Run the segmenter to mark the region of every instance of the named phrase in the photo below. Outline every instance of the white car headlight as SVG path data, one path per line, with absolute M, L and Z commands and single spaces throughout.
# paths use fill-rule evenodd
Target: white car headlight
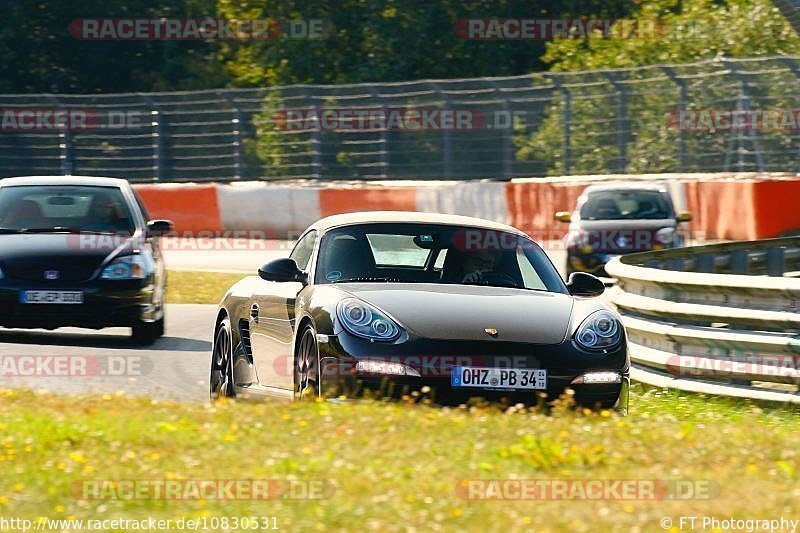
M 658 230 L 655 234 L 655 239 L 657 243 L 664 244 L 671 244 L 675 237 L 675 229 L 670 227 L 666 227 Z
M 355 298 L 345 298 L 337 306 L 337 316 L 343 327 L 353 335 L 372 340 L 389 341 L 396 339 L 400 333 L 400 327 L 383 313 L 375 308 Z
M 622 326 L 614 315 L 608 311 L 600 310 L 591 314 L 582 322 L 574 336 L 575 341 L 583 348 L 589 350 L 601 350 L 613 347 L 619 343 L 622 337 Z
M 115 259 L 103 269 L 100 279 L 109 280 L 118 280 L 143 279 L 147 277 L 149 268 L 146 259 L 141 255 L 127 255 Z

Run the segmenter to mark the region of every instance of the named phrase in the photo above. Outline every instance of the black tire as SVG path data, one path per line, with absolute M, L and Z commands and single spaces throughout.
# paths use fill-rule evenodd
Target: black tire
M 316 337 L 316 332 L 314 328 L 311 324 L 306 324 L 298 338 L 298 342 L 295 352 L 294 375 L 294 385 L 295 399 L 306 400 L 316 400 L 320 395 L 321 388 L 319 366 L 319 355 Z
M 214 400 L 224 397 L 235 397 L 235 391 L 232 368 L 232 360 L 233 348 L 231 328 L 229 319 L 226 316 L 218 325 L 212 349 L 211 360 L 211 369 L 209 381 L 210 393 L 210 398 Z
M 164 322 L 164 318 L 162 315 L 162 318 L 154 322 L 140 322 L 132 326 L 132 339 L 136 344 L 146 346 L 152 345 L 157 339 L 163 336 L 165 327 Z

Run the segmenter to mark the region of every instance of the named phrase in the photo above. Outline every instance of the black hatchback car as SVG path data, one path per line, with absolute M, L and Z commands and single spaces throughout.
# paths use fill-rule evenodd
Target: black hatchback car
M 97 329 L 114 326 L 131 327 L 134 341 L 149 345 L 164 332 L 165 271 L 157 237 L 171 230 L 172 222 L 164 220 L 147 221 L 146 211 L 128 182 L 122 179 L 64 176 L 7 178 L 0 181 L 0 327 L 54 329 L 65 325 Z

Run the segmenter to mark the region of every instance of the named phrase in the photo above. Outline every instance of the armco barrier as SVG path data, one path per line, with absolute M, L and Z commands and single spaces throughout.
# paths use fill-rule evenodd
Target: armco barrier
M 610 292 L 610 298 L 621 314 L 627 331 L 634 378 L 650 384 L 708 393 L 799 403 L 800 367 L 800 237 L 785 238 L 709 245 L 628 255 L 615 258 L 605 268 L 619 282 Z
M 346 212 L 373 210 L 400 210 L 434 212 L 475 216 L 514 225 L 533 235 L 556 235 L 565 233 L 568 226 L 553 219 L 555 211 L 572 210 L 578 197 L 589 184 L 617 181 L 667 184 L 679 209 L 688 208 L 696 217 L 686 229 L 707 239 L 750 239 L 775 237 L 800 228 L 800 178 L 776 174 L 720 174 L 681 175 L 675 174 L 580 176 L 512 180 L 508 182 L 491 181 L 367 182 L 293 182 L 289 183 L 245 182 L 226 184 L 155 184 L 134 185 L 154 218 L 172 218 L 178 231 L 260 230 L 278 236 L 301 231 L 320 217 Z

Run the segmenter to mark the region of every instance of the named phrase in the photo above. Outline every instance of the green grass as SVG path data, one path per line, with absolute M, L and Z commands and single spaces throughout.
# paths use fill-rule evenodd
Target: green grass
M 167 303 L 182 304 L 218 304 L 229 287 L 249 274 L 215 272 L 167 270 Z
M 556 409 L 549 416 L 535 411 L 502 412 L 489 406 L 453 409 L 424 406 L 414 401 L 294 404 L 227 402 L 212 404 L 180 404 L 111 396 L 72 397 L 0 390 L 0 517 L 169 518 L 212 516 L 276 516 L 281 530 L 508 531 L 531 529 L 538 531 L 661 531 L 660 518 L 684 515 L 747 518 L 795 518 L 800 492 L 800 434 L 797 430 L 798 409 L 638 387 L 633 388 L 630 416 Z M 455 489 L 461 479 L 657 479 L 710 480 L 720 485 L 720 497 L 710 500 L 666 501 L 467 501 L 456 496 Z M 70 496 L 70 485 L 79 480 L 132 479 L 285 479 L 327 480 L 337 487 L 328 500 L 208 501 L 83 501 Z

